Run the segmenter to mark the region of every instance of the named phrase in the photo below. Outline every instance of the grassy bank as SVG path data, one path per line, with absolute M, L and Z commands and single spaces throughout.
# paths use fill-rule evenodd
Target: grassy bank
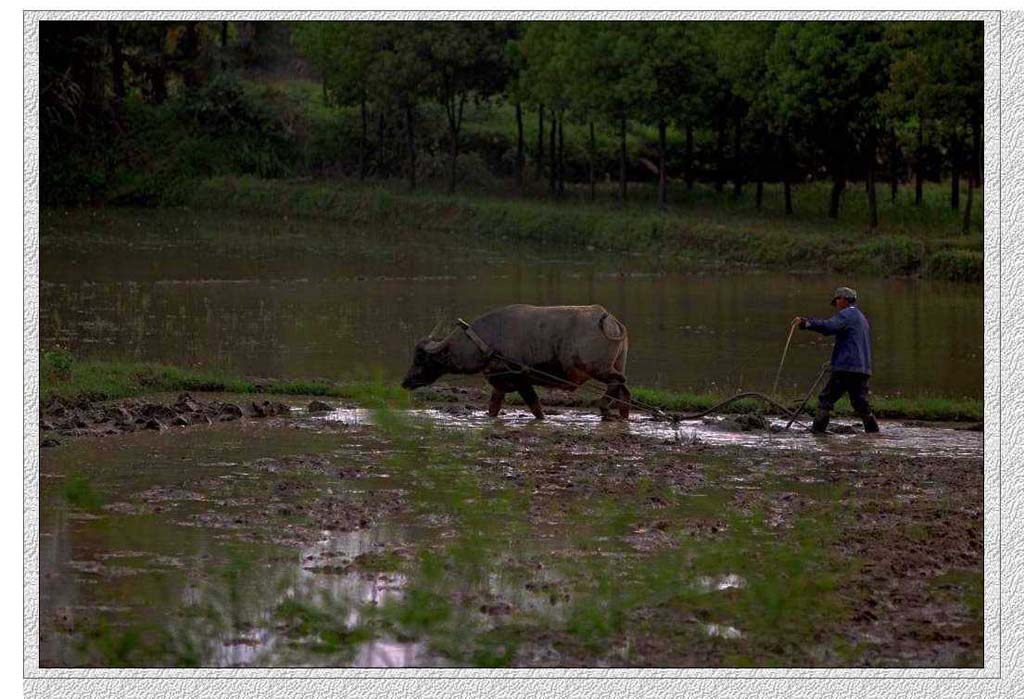
M 349 181 L 301 181 L 265 180 L 249 177 L 217 177 L 196 182 L 177 193 L 175 202 L 194 208 L 228 210 L 279 216 L 307 216 L 354 223 L 428 229 L 533 243 L 592 248 L 612 253 L 647 255 L 668 270 L 701 267 L 759 268 L 895 276 L 917 275 L 939 279 L 979 282 L 983 277 L 982 235 L 954 236 L 935 218 L 935 208 L 904 205 L 884 212 L 880 230 L 868 233 L 855 221 L 834 221 L 816 213 L 828 194 L 820 185 L 805 185 L 807 206 L 802 213 L 789 217 L 701 189 L 693 193 L 680 193 L 686 199 L 666 212 L 659 212 L 646 201 L 636 201 L 621 209 L 610 203 L 574 201 L 556 202 L 481 195 L 448 195 L 432 191 L 406 192 L 397 185 L 372 185 Z M 850 206 L 857 206 L 856 194 L 850 193 Z M 766 200 L 775 196 L 774 187 L 769 187 Z M 644 199 L 642 189 L 634 195 Z
M 210 370 L 198 370 L 148 363 L 77 360 L 64 352 L 42 353 L 40 369 L 40 400 L 44 404 L 56 397 L 67 399 L 113 400 L 161 392 L 196 391 L 333 397 L 362 403 L 373 402 L 400 407 L 451 399 L 451 394 L 428 389 L 410 395 L 395 383 L 372 380 L 331 383 L 324 381 L 245 379 Z M 913 398 L 876 396 L 872 400 L 876 413 L 884 418 L 977 422 L 983 420 L 983 402 L 977 399 L 930 397 Z M 709 408 L 726 397 L 714 394 L 700 394 L 634 387 L 633 392 L 636 399 L 669 411 L 694 412 Z M 739 414 L 760 411 L 763 405 L 754 401 L 734 403 L 730 410 Z M 566 402 L 570 405 L 587 405 L 593 401 L 580 395 Z M 850 406 L 845 398 L 837 406 L 838 414 L 851 414 Z

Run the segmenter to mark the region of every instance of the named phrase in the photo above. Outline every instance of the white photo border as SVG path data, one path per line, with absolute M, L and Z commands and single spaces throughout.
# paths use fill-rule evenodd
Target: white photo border
M 1002 331 L 1020 332 L 1024 323 L 1008 315 L 1005 327 L 1002 315 L 1003 283 L 1009 293 L 1024 289 L 1024 249 L 1019 235 L 1002 240 L 1002 219 L 1012 231 L 1024 223 L 1024 197 L 1009 197 L 1004 213 L 1001 193 L 1003 129 L 1009 145 L 1024 144 L 1024 14 L 998 11 L 713 11 L 687 12 L 601 11 L 597 12 L 423 11 L 346 12 L 324 11 L 231 11 L 24 11 L 24 358 L 24 536 L 24 641 L 23 674 L 26 695 L 42 695 L 50 691 L 75 694 L 107 693 L 116 696 L 181 694 L 198 690 L 236 694 L 305 694 L 337 690 L 336 680 L 354 681 L 346 691 L 396 693 L 396 681 L 413 679 L 423 692 L 448 692 L 451 680 L 472 680 L 472 692 L 488 694 L 479 681 L 517 679 L 531 682 L 503 685 L 500 693 L 548 693 L 569 679 L 573 694 L 634 692 L 644 686 L 651 692 L 714 689 L 712 680 L 747 680 L 729 683 L 728 691 L 736 696 L 799 693 L 809 689 L 799 681 L 812 679 L 818 692 L 840 692 L 848 679 L 868 682 L 860 688 L 867 694 L 932 693 L 940 688 L 934 681 L 998 679 L 1002 678 L 1002 590 L 1019 588 L 1022 570 L 1018 564 L 1002 569 L 1002 499 L 1011 513 L 1022 503 L 1019 482 L 1002 478 L 1003 434 L 1002 416 L 1004 379 L 1024 368 L 1024 350 L 1003 340 Z M 984 536 L 984 664 L 983 668 L 903 669 L 815 668 L 769 669 L 694 668 L 612 669 L 381 669 L 359 668 L 309 669 L 56 669 L 39 667 L 39 502 L 38 379 L 39 371 L 38 22 L 63 19 L 128 20 L 382 20 L 447 19 L 584 20 L 965 20 L 985 22 L 985 192 L 984 366 L 985 423 Z M 1021 192 L 1022 161 L 1008 154 L 1008 191 Z M 1006 405 L 1014 418 L 1006 431 L 1024 429 L 1020 410 L 1024 401 L 1007 392 Z M 1013 453 L 1021 456 L 1020 445 L 1007 442 Z M 1020 527 L 1010 524 L 1007 534 L 1020 534 Z M 970 682 L 965 691 L 984 691 Z M 1009 359 L 1004 378 L 1002 356 Z

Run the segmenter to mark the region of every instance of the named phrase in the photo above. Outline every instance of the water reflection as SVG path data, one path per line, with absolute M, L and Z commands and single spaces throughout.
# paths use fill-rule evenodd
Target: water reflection
M 192 365 L 216 365 L 252 376 L 335 378 L 380 368 L 393 379 L 404 373 L 414 342 L 440 318 L 467 317 L 512 302 L 547 304 L 605 304 L 630 328 L 629 376 L 634 383 L 693 390 L 765 387 L 770 384 L 792 315 L 828 315 L 827 296 L 838 280 L 828 275 L 740 274 L 657 274 L 658 261 L 448 237 L 424 230 L 372 230 L 321 222 L 289 222 L 190 212 L 186 221 L 176 212 L 117 210 L 98 213 L 44 214 L 41 248 L 40 336 L 44 347 L 60 344 L 92 356 L 156 360 Z M 857 287 L 872 325 L 876 367 L 873 389 L 881 393 L 982 396 L 982 287 L 909 280 L 842 278 L 842 282 Z M 802 392 L 829 351 L 830 340 L 809 334 L 797 334 L 783 376 L 783 389 Z
M 575 607 L 573 579 L 557 565 L 537 565 L 579 550 L 579 541 L 560 521 L 539 525 L 528 540 L 492 535 L 461 541 L 452 526 L 396 517 L 384 525 L 352 531 L 315 530 L 298 542 L 273 545 L 245 537 L 255 529 L 227 530 L 211 526 L 187 526 L 197 513 L 215 515 L 233 487 L 273 493 L 277 478 L 299 470 L 293 454 L 343 455 L 367 438 L 357 430 L 327 429 L 327 423 L 363 424 L 372 420 L 372 412 L 337 409 L 324 416 L 302 416 L 275 428 L 241 423 L 178 433 L 138 433 L 113 439 L 84 439 L 44 452 L 42 464 L 40 559 L 40 655 L 43 666 L 197 664 L 220 666 L 437 666 L 447 662 L 423 641 L 409 640 L 396 626 L 376 626 L 377 612 L 394 612 L 430 584 L 413 555 L 436 543 L 471 567 L 445 572 L 442 585 L 455 585 L 461 608 L 456 627 L 484 635 L 519 613 L 563 626 Z M 802 434 L 742 433 L 712 423 L 683 426 L 684 438 L 780 449 L 816 449 L 826 461 L 833 452 L 874 450 L 921 454 L 980 455 L 982 434 L 885 423 L 883 436 L 837 435 L 822 439 Z M 679 440 L 679 428 L 639 417 L 627 423 L 600 423 L 596 415 L 568 409 L 539 424 L 524 410 L 513 409 L 496 422 L 477 409 L 455 416 L 437 411 L 415 411 L 413 417 L 459 431 L 489 425 L 494 429 L 560 431 L 572 429 L 630 431 L 653 440 Z M 61 480 L 77 470 L 88 476 L 107 504 L 91 512 L 69 506 L 61 494 Z M 708 569 L 707 574 L 682 582 L 707 595 L 737 595 L 752 585 L 747 575 Z M 156 629 L 162 634 L 152 656 L 129 644 L 134 629 Z M 709 624 L 702 630 L 725 641 L 742 637 L 743 631 L 732 626 Z M 795 472 L 787 489 L 817 486 L 820 474 Z M 158 503 L 162 509 L 145 515 L 119 505 L 137 500 Z M 495 491 L 464 486 L 459 506 Z M 370 484 L 347 479 L 314 487 L 370 489 Z M 477 522 L 476 527 L 509 527 L 504 515 Z M 605 536 L 597 537 L 603 555 L 620 556 Z M 291 430 L 293 424 L 316 424 L 317 430 Z M 291 467 L 267 468 L 276 457 Z M 403 477 L 396 467 L 387 486 Z M 443 479 L 430 490 L 453 487 Z M 255 474 L 273 475 L 269 481 L 253 480 Z M 207 497 L 195 497 L 197 489 L 206 489 Z M 760 460 L 763 450 L 749 452 Z
M 430 664 L 437 664 L 436 661 L 426 662 L 427 655 L 424 642 L 402 642 L 386 639 L 374 639 L 362 645 L 352 666 L 359 667 L 420 667 Z
M 794 450 L 824 453 L 844 453 L 865 451 L 937 456 L 976 456 L 982 453 L 983 433 L 964 430 L 906 426 L 894 421 L 880 421 L 881 434 L 866 435 L 859 431 L 859 422 L 843 419 L 833 420 L 832 427 L 843 432 L 819 436 L 795 427 L 785 432 L 773 431 L 784 427 L 789 420 L 769 419 L 772 430 L 738 431 L 728 419 L 719 417 L 673 423 L 634 413 L 627 423 L 603 422 L 597 414 L 585 411 L 564 409 L 538 423 L 527 410 L 507 407 L 497 420 L 490 418 L 484 410 L 469 410 L 458 414 L 432 409 L 410 411 L 412 415 L 454 428 L 478 428 L 497 425 L 511 429 L 578 428 L 609 430 L 625 430 L 654 439 L 687 443 L 702 442 L 710 444 L 743 446 L 790 451 Z M 342 408 L 312 419 L 350 424 L 372 424 L 373 416 L 370 410 Z

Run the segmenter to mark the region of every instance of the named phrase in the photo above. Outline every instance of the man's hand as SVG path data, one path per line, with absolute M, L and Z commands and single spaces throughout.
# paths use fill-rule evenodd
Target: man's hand
M 798 316 L 793 319 L 792 323 L 798 325 L 802 329 L 806 328 L 807 322 L 807 318 Z

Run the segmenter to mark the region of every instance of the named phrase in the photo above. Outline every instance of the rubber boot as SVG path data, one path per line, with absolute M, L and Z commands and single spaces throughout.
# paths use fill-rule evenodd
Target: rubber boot
M 875 417 L 872 413 L 869 413 L 862 417 L 865 433 L 879 433 L 879 426 Z
M 810 429 L 811 432 L 817 434 L 825 434 L 830 418 L 830 411 L 819 408 Z

